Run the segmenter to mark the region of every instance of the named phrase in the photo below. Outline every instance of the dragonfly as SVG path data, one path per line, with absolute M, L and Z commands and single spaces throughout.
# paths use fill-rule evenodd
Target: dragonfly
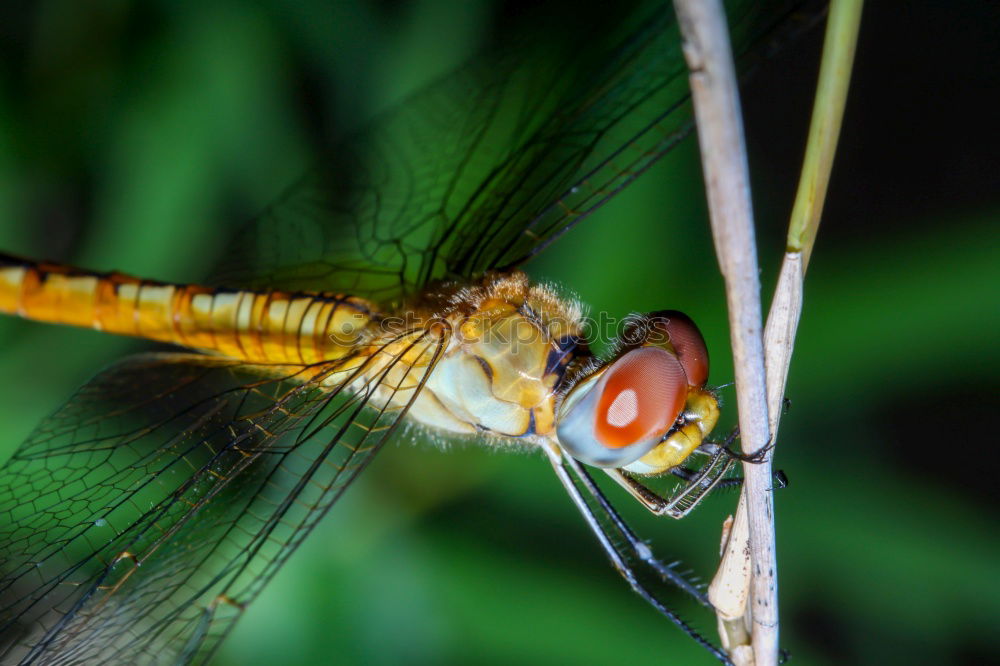
M 97 374 L 33 431 L 0 472 L 0 653 L 5 663 L 206 663 L 254 599 L 388 441 L 447 437 L 542 452 L 616 569 L 636 592 L 722 662 L 727 655 L 669 608 L 643 571 L 710 607 L 702 589 L 656 558 L 617 513 L 588 470 L 602 470 L 652 513 L 681 519 L 721 482 L 741 455 L 709 437 L 719 419 L 719 399 L 708 383 L 708 351 L 694 321 L 670 309 L 633 317 L 609 357 L 591 352 L 580 303 L 530 279 L 520 267 L 668 153 L 693 127 L 679 35 L 668 4 L 648 2 L 609 14 L 584 34 L 534 31 L 492 49 L 400 105 L 336 148 L 335 158 L 312 169 L 235 238 L 214 274 L 200 285 L 176 284 L 0 255 L 0 311 L 38 321 L 91 328 L 172 345 L 171 350 L 129 356 Z M 728 8 L 736 54 L 745 70 L 806 23 L 796 2 L 734 2 Z M 669 496 L 652 491 L 645 479 L 666 474 L 679 482 Z

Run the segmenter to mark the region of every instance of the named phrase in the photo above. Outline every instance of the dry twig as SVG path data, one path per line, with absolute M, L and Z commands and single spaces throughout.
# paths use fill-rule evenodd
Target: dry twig
M 714 240 L 726 287 L 743 451 L 750 453 L 771 442 L 776 434 L 786 379 L 801 309 L 803 277 L 817 230 L 841 122 L 860 17 L 861 0 L 834 0 L 828 25 L 819 84 L 806 157 L 789 231 L 788 245 L 766 329 L 762 336 L 760 296 L 747 163 L 736 79 L 721 0 L 674 0 L 684 39 Z M 723 558 L 709 594 L 717 609 L 723 643 L 735 663 L 767 665 L 778 662 L 777 567 L 775 549 L 770 454 L 762 464 L 744 464 L 744 484 L 736 517 L 723 543 Z M 748 587 L 752 604 L 746 608 Z

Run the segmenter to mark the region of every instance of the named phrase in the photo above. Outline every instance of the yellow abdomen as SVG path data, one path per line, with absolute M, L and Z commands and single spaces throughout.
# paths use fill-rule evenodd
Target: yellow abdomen
M 0 312 L 40 321 L 86 327 L 118 334 L 140 337 L 198 349 L 256 363 L 307 364 L 340 358 L 355 348 L 366 326 L 378 316 L 376 308 L 364 299 L 329 293 L 260 292 L 152 282 L 116 273 L 103 274 L 84 271 L 60 265 L 40 263 L 0 254 Z

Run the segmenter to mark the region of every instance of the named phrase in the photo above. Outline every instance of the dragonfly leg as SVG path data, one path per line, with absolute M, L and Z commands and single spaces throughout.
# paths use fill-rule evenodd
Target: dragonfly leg
M 542 445 L 557 476 L 591 529 L 614 567 L 636 593 L 724 664 L 733 665 L 726 653 L 699 634 L 678 615 L 661 601 L 655 592 L 641 581 L 636 566 L 641 563 L 654 571 L 662 580 L 686 592 L 706 608 L 713 608 L 704 591 L 690 581 L 675 569 L 676 565 L 665 564 L 656 558 L 648 544 L 637 537 L 611 505 L 583 467 L 568 455 L 564 455 L 557 443 Z M 632 558 L 639 561 L 635 564 L 631 563 Z
M 693 452 L 705 455 L 712 456 L 716 455 L 720 451 L 732 459 L 753 464 L 758 464 L 764 461 L 768 452 L 774 447 L 773 442 L 770 440 L 763 446 L 751 453 L 747 454 L 736 451 L 733 447 L 734 442 L 739 436 L 739 428 L 735 427 L 722 443 L 713 442 L 704 442 L 697 447 Z
M 669 470 L 670 473 L 686 481 L 690 481 L 697 474 L 697 470 L 686 467 L 676 467 Z M 773 482 L 772 489 L 783 489 L 787 487 L 789 483 L 788 478 L 784 471 L 779 469 L 773 472 Z M 715 487 L 716 490 L 738 487 L 742 486 L 743 481 L 742 477 L 722 479 Z
M 712 490 L 719 484 L 736 459 L 729 455 L 728 449 L 715 445 L 716 449 L 708 463 L 698 470 L 686 470 L 676 474 L 688 482 L 671 498 L 665 498 L 650 489 L 635 478 L 618 469 L 605 469 L 606 473 L 655 515 L 667 515 L 676 519 L 683 518 Z
M 650 511 L 656 515 L 668 515 L 676 519 L 684 518 L 711 490 L 737 487 L 742 486 L 743 478 L 722 479 L 732 462 L 728 464 L 717 466 L 713 471 L 711 463 L 701 470 L 684 467 L 674 467 L 669 472 L 687 482 L 680 492 L 670 499 L 664 498 L 633 477 L 617 469 L 604 471 Z M 789 485 L 787 475 L 781 470 L 776 470 L 773 474 L 773 482 L 772 489 L 783 489 Z

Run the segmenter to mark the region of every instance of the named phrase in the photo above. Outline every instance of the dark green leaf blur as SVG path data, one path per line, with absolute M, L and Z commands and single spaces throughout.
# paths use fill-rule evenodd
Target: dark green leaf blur
M 1000 660 L 994 629 L 1000 613 L 1000 567 L 995 464 L 1000 271 L 995 119 L 982 89 L 997 68 L 997 10 L 984 3 L 925 2 L 871 4 L 866 10 L 842 143 L 810 272 L 776 458 L 791 484 L 776 495 L 783 645 L 797 664 L 983 664 Z M 521 10 L 518 3 L 417 0 L 408 3 L 203 0 L 199 3 L 51 0 L 0 9 L 0 248 L 4 252 L 170 281 L 195 281 L 207 274 L 239 224 L 253 216 L 342 135 L 471 56 Z M 387 448 L 253 605 L 219 652 L 217 664 L 692 664 L 713 662 L 634 595 L 613 571 L 540 455 L 417 442 Z M 708 230 L 695 140 L 688 140 L 632 186 L 527 266 L 532 277 L 557 283 L 590 305 L 592 314 L 677 309 L 690 313 L 708 338 L 714 384 L 732 382 L 723 289 Z M 816 29 L 764 65 L 743 89 L 765 299 L 773 286 L 805 137 L 822 32 Z M 38 422 L 99 368 L 142 344 L 81 330 L 0 319 L 0 453 L 5 459 Z M 736 493 L 722 493 L 679 523 L 650 517 L 614 488 L 608 492 L 660 554 L 707 578 L 715 569 L 721 520 L 735 507 Z M 714 636 L 714 619 L 678 599 L 678 605 L 702 632 Z M 722 389 L 727 427 L 735 422 L 732 386 Z

